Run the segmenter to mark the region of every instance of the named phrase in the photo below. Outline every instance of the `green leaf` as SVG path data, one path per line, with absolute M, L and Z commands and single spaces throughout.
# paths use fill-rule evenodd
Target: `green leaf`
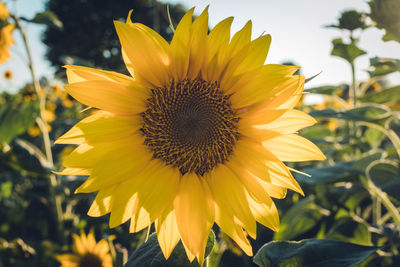
M 10 197 L 12 192 L 13 184 L 11 181 L 5 181 L 7 182 L 2 182 L 0 185 L 0 200 L 3 199 L 8 198 Z
M 379 160 L 370 164 L 369 168 L 367 170 L 369 176 L 376 186 L 380 187 L 381 189 L 389 195 L 399 200 L 400 200 L 400 170 L 397 162 L 393 162 L 388 160 Z
M 309 82 L 318 76 L 323 72 L 321 70 L 320 72 L 308 78 L 306 78 L 305 83 L 308 83 Z
M 387 118 L 392 115 L 389 109 L 383 105 L 376 105 L 370 104 L 367 105 L 348 110 L 325 109 L 321 110 L 314 110 L 309 113 L 312 117 L 322 118 L 329 119 L 334 119 L 332 118 L 354 121 L 367 121 L 367 122 L 379 120 Z
M 311 140 L 320 140 L 326 137 L 331 135 L 331 131 L 330 130 L 327 126 L 318 124 L 313 126 L 305 128 L 306 129 L 301 130 L 301 136 Z
M 318 222 L 322 217 L 319 207 L 315 203 L 313 197 L 307 197 L 294 205 L 290 208 L 282 218 L 280 225 L 280 230 L 274 234 L 274 240 L 283 240 L 292 239 L 301 234 L 313 228 Z
M 301 171 L 312 176 L 310 177 L 304 177 L 303 175 L 295 173 L 295 177 L 302 182 L 310 184 L 320 184 L 324 183 L 337 182 L 337 181 L 354 175 L 359 173 L 355 168 L 351 167 L 351 162 L 340 162 L 330 166 L 326 165 L 321 167 L 311 167 L 302 169 Z
M 353 266 L 363 261 L 380 247 L 363 246 L 341 241 L 325 239 L 307 239 L 299 242 L 289 241 L 273 241 L 266 244 L 258 251 L 253 260 L 257 265 L 263 267 L 282 266 L 290 266 L 294 267 L 299 266 L 322 266 L 326 267 L 347 266 Z
M 399 85 L 384 90 L 379 92 L 373 93 L 371 93 L 362 97 L 358 98 L 361 102 L 371 102 L 381 104 L 391 102 L 395 102 L 400 100 L 400 85 Z
M 326 183 L 337 182 L 345 178 L 360 174 L 363 174 L 370 163 L 381 158 L 382 153 L 375 153 L 367 156 L 355 161 L 344 162 L 340 162 L 333 165 L 327 165 L 320 167 L 309 167 L 300 170 L 312 176 L 310 177 L 306 177 L 303 175 L 296 173 L 294 174 L 297 179 L 302 182 L 310 184 L 319 184 Z
M 382 132 L 376 129 L 372 128 L 369 128 L 365 131 L 364 136 L 365 140 L 367 141 L 372 148 L 378 148 L 385 136 Z
M 157 241 L 157 237 L 156 233 L 152 233 L 149 237 L 147 241 L 141 244 L 130 257 L 127 262 L 124 266 L 127 267 L 139 266 L 154 267 L 181 267 L 200 266 L 196 260 L 190 263 L 188 259 L 184 248 L 181 242 L 178 243 L 168 260 L 165 260 L 164 256 Z M 211 252 L 214 246 L 215 240 L 215 235 L 213 231 L 211 231 L 209 236 L 207 242 L 205 257 L 207 257 Z
M 322 86 L 305 89 L 304 92 L 318 94 L 328 95 L 332 95 L 339 91 L 343 91 L 344 90 L 344 86 L 338 86 L 324 85 L 326 86 Z
M 34 123 L 38 113 L 38 103 L 33 101 L 27 102 L 21 102 L 18 95 L 18 97 L 10 95 L 4 95 L 5 97 L 0 96 L 0 104 L 1 102 L 0 111 L 0 143 L 8 143 L 16 136 L 23 133 Z
M 352 64 L 356 58 L 362 55 L 366 54 L 366 52 L 357 47 L 355 44 L 345 44 L 341 38 L 337 38 L 337 39 L 332 40 L 333 48 L 331 52 L 331 55 L 340 57 Z
M 396 71 L 400 71 L 400 61 L 399 59 L 389 58 L 383 58 L 375 57 L 370 59 L 370 64 L 373 69 L 372 71 L 368 71 L 368 72 L 372 78 L 373 77 L 385 75 L 392 73 Z
M 43 24 L 48 26 L 54 28 L 62 29 L 63 25 L 63 24 L 58 18 L 56 14 L 51 11 L 46 11 L 44 12 L 36 13 L 33 19 L 27 21 L 38 24 Z
M 356 222 L 350 217 L 345 217 L 335 221 L 335 223 L 328 233 L 327 232 L 326 238 L 350 242 L 362 245 L 371 245 L 371 234 L 366 225 L 361 223 Z

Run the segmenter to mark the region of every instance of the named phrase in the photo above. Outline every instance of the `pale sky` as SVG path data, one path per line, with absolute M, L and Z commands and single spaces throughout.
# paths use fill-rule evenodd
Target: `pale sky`
M 338 84 L 350 81 L 351 76 L 348 64 L 341 58 L 330 56 L 332 38 L 344 37 L 340 30 L 323 28 L 322 26 L 335 23 L 343 10 L 352 9 L 368 12 L 369 8 L 365 0 L 338 0 L 334 1 L 322 0 L 250 0 L 244 1 L 230 0 L 216 0 L 212 1 L 198 0 L 186 0 L 178 1 L 173 0 L 164 2 L 181 3 L 188 7 L 196 6 L 195 14 L 199 14 L 206 6 L 210 5 L 209 10 L 210 26 L 212 27 L 224 18 L 231 16 L 235 17 L 231 32 L 236 32 L 250 19 L 253 23 L 253 38 L 265 33 L 271 34 L 272 42 L 266 63 L 281 63 L 285 61 L 292 61 L 298 65 L 302 66 L 303 74 L 309 77 L 322 71 L 323 73 L 305 86 L 312 87 L 327 84 Z M 368 75 L 365 71 L 368 66 L 369 58 L 376 56 L 385 57 L 400 57 L 400 44 L 393 41 L 384 43 L 381 39 L 383 32 L 375 28 L 370 28 L 363 32 L 358 46 L 369 53 L 356 60 L 358 80 L 366 79 Z M 15 74 L 11 83 L 0 79 L 0 91 L 13 91 L 29 79 L 29 74 L 22 65 L 23 63 L 17 54 L 24 53 L 19 36 L 14 33 L 16 44 L 12 50 L 14 57 L 0 67 L 0 74 L 9 69 Z M 40 37 L 43 27 L 39 26 L 29 26 L 28 35 L 34 56 L 34 62 L 39 75 L 51 78 L 53 71 L 44 58 L 45 47 L 40 43 Z M 27 17 L 32 17 L 35 12 L 44 10 L 44 0 L 17 0 L 17 7 L 18 13 Z M 400 82 L 400 74 L 390 76 L 393 82 Z M 14 0 L 5 1 L 11 10 L 14 10 Z

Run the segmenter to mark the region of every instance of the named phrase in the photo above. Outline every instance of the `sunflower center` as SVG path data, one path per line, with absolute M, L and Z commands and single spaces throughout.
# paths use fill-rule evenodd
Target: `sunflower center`
M 103 267 L 101 258 L 97 255 L 90 253 L 85 253 L 80 259 L 78 265 L 78 267 Z
M 232 152 L 235 144 L 239 138 L 238 125 L 239 118 L 236 112 L 231 108 L 230 97 L 221 91 L 217 82 L 208 82 L 201 79 L 190 80 L 186 79 L 179 82 L 172 81 L 168 87 L 153 89 L 151 95 L 147 100 L 147 110 L 142 114 L 143 124 L 141 130 L 145 137 L 145 143 L 153 153 L 153 157 L 163 160 L 167 164 L 178 168 L 182 174 L 193 172 L 199 175 L 203 175 L 218 165 L 224 163 Z

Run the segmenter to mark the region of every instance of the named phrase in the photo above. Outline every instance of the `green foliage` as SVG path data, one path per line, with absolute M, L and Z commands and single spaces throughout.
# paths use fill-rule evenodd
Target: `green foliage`
M 5 143 L 9 143 L 14 137 L 19 135 L 25 132 L 35 121 L 35 119 L 39 111 L 38 106 L 38 102 L 33 101 L 25 102 L 21 95 L 10 95 L 4 92 L 0 97 L 0 144 Z
M 329 25 L 328 27 L 338 28 L 339 29 L 352 31 L 358 29 L 364 29 L 368 27 L 365 23 L 365 15 L 362 13 L 355 10 L 347 10 L 343 12 L 338 20 L 339 23 L 336 25 Z
M 389 58 L 384 58 L 374 57 L 370 59 L 370 64 L 373 69 L 372 71 L 368 71 L 371 77 L 380 76 L 390 74 L 397 71 L 400 71 L 400 61 L 399 59 Z
M 337 93 L 335 92 L 339 92 L 343 90 L 344 89 L 343 86 L 339 86 L 325 85 L 327 86 L 322 86 L 311 88 L 306 88 L 304 91 L 304 92 L 317 94 L 326 95 L 333 95 Z
M 385 103 L 394 102 L 398 102 L 400 99 L 400 85 L 399 85 L 384 90 L 379 92 L 370 93 L 358 98 L 361 102 L 370 102 L 382 104 Z
M 199 263 L 195 260 L 192 262 L 189 261 L 186 255 L 185 250 L 181 242 L 176 246 L 169 259 L 165 261 L 165 258 L 158 243 L 156 233 L 152 233 L 149 237 L 147 241 L 141 244 L 131 256 L 128 260 L 128 262 L 123 266 L 128 267 L 138 266 L 161 267 L 182 267 L 199 266 Z M 215 235 L 213 231 L 211 231 L 207 241 L 205 256 L 207 257 L 211 252 L 213 248 L 216 239 Z
M 314 184 L 329 183 L 336 182 L 340 181 L 346 178 L 350 178 L 354 176 L 359 174 L 363 174 L 368 165 L 372 162 L 376 160 L 381 158 L 382 153 L 377 153 L 371 154 L 357 160 L 345 162 L 338 162 L 333 165 L 326 165 L 319 167 L 310 167 L 302 169 L 302 171 L 312 176 L 310 177 L 305 177 L 300 174 L 296 174 L 296 177 L 300 180 L 305 183 Z
M 381 29 L 385 29 L 386 33 L 382 39 L 385 41 L 395 40 L 394 41 L 400 42 L 400 1 L 396 0 L 370 0 L 368 3 L 371 10 L 370 15 L 371 19 L 375 22 L 377 27 Z
M 317 110 L 310 112 L 310 115 L 316 118 L 335 119 L 342 119 L 352 121 L 374 121 L 388 118 L 391 114 L 391 113 L 386 106 L 382 105 L 372 104 L 367 105 L 347 110 L 341 110 L 329 109 Z
M 257 253 L 254 258 L 254 262 L 261 267 L 270 267 L 275 266 L 279 267 L 288 266 L 322 266 L 326 267 L 343 266 L 353 266 L 361 262 L 378 249 L 378 247 L 363 246 L 340 241 L 323 239 L 309 239 L 298 242 L 284 241 L 278 241 L 271 242 L 263 246 Z
M 54 12 L 49 11 L 45 11 L 45 12 L 36 13 L 33 19 L 24 19 L 24 20 L 32 23 L 48 25 L 46 26 L 54 28 L 58 29 L 62 29 L 63 25 L 63 24 L 54 13 Z
M 280 231 L 276 232 L 274 238 L 276 240 L 289 240 L 294 238 L 300 234 L 305 232 L 309 230 L 314 227 L 323 216 L 320 211 L 320 208 L 316 205 L 314 201 L 314 197 L 309 197 L 300 201 L 291 207 L 285 214 L 282 218 L 280 225 Z
M 332 40 L 333 48 L 331 52 L 331 55 L 343 58 L 344 59 L 350 63 L 353 63 L 356 58 L 362 55 L 366 54 L 367 53 L 363 50 L 357 47 L 356 44 L 352 43 L 348 44 L 344 43 L 342 39 L 341 38 L 337 38 L 337 39 Z

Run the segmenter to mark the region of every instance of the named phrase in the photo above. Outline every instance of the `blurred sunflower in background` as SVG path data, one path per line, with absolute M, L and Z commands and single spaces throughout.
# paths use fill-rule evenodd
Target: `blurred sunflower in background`
M 11 80 L 13 76 L 13 75 L 12 71 L 8 70 L 6 71 L 5 71 L 3 75 L 6 80 Z
M 10 53 L 9 51 L 10 45 L 14 44 L 14 40 L 12 35 L 13 29 L 14 31 L 15 26 L 11 24 L 8 24 L 7 20 L 10 15 L 10 14 L 7 8 L 4 3 L 0 2 L 0 64 L 5 63 L 10 57 Z
M 73 234 L 73 253 L 69 254 L 62 254 L 56 256 L 57 260 L 61 263 L 61 267 L 112 267 L 112 258 L 110 254 L 110 249 L 108 243 L 104 238 L 97 243 L 95 239 L 93 231 L 91 231 L 87 236 L 82 230 L 80 236 Z
M 88 213 L 91 216 L 101 216 L 111 212 L 110 227 L 115 227 L 130 220 L 130 232 L 136 232 L 149 227 L 154 223 L 162 252 L 167 259 L 180 239 L 190 261 L 197 259 L 202 266 L 208 236 L 215 222 L 247 255 L 253 254 L 247 235 L 256 239 L 256 221 L 277 232 L 279 225 L 278 212 L 271 198 L 284 198 L 288 188 L 302 194 L 302 190 L 283 161 L 293 162 L 326 159 L 314 144 L 298 135 L 297 131 L 316 122 L 312 117 L 294 108 L 302 96 L 305 79 L 303 75 L 293 75 L 300 67 L 270 64 L 264 66 L 271 40 L 270 35 L 263 35 L 251 41 L 251 20 L 231 38 L 230 31 L 233 18 L 229 17 L 218 23 L 208 34 L 208 7 L 196 20 L 192 21 L 194 8 L 187 12 L 178 25 L 171 43 L 167 43 L 159 34 L 142 24 L 132 22 L 129 15 L 126 23 L 115 21 L 115 25 L 122 47 L 123 58 L 131 76 L 79 66 L 66 66 L 69 85 L 64 86 L 68 93 L 82 103 L 100 110 L 80 122 L 55 142 L 61 144 L 80 144 L 64 161 L 63 175 L 89 175 L 88 179 L 77 189 L 76 194 L 99 191 Z
M 9 11 L 4 3 L 0 1 L 0 20 L 6 20 L 10 15 Z

